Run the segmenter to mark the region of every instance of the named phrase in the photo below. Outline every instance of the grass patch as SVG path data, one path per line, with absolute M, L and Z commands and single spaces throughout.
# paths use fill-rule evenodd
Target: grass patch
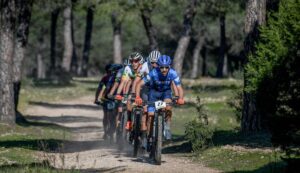
M 26 172 L 35 173 L 78 173 L 81 171 L 77 170 L 64 170 L 58 169 L 51 167 L 46 163 L 32 163 L 28 164 L 25 163 L 21 164 L 14 164 L 10 165 L 0 166 L 0 172 L 3 173 L 28 173 Z
M 260 173 L 271 172 L 273 173 L 278 172 L 278 173 L 283 171 L 283 167 L 285 166 L 284 162 L 280 158 L 280 154 L 273 152 L 266 153 L 262 152 L 236 151 L 230 149 L 226 149 L 221 147 L 214 147 L 206 150 L 198 154 L 196 158 L 200 161 L 203 162 L 210 167 L 216 168 L 225 172 L 253 172 Z
M 60 149 L 62 145 L 64 140 L 70 138 L 70 135 L 67 131 L 55 128 L 43 126 L 44 127 L 32 126 L 27 126 L 17 125 L 11 126 L 3 124 L 0 124 L 0 172 L 24 172 L 24 170 L 29 170 L 27 172 L 38 172 L 39 168 L 41 168 L 41 172 L 49 170 L 45 167 L 33 167 L 33 163 L 39 165 L 40 161 L 36 156 L 37 152 L 42 151 L 56 151 Z
M 98 85 L 98 79 L 94 78 L 72 78 L 74 79 L 70 81 L 70 84 L 65 84 L 65 85 L 53 83 L 53 82 L 49 80 L 45 80 L 35 81 L 32 79 L 25 79 L 22 84 L 22 87 L 20 93 L 20 100 L 19 107 L 18 107 L 21 112 L 24 111 L 29 104 L 29 102 L 43 102 L 63 100 L 70 99 L 78 98 L 78 97 L 86 95 L 93 95 L 95 92 Z

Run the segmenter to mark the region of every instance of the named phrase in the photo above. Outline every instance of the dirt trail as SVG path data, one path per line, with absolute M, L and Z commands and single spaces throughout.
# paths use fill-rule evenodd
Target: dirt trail
M 103 140 L 102 137 L 103 134 L 102 123 L 103 112 L 100 108 L 92 104 L 93 96 L 87 96 L 75 100 L 51 103 L 33 103 L 33 106 L 29 107 L 26 111 L 27 118 L 30 120 L 35 120 L 58 124 L 58 125 L 66 127 L 71 130 L 73 138 L 72 141 L 66 142 L 60 152 L 41 154 L 41 155 L 50 161 L 51 165 L 57 168 L 71 169 L 74 168 L 82 170 L 82 172 L 141 172 L 182 173 L 196 173 L 194 172 L 208 173 L 219 172 L 199 164 L 193 163 L 187 158 L 182 157 L 177 154 L 163 154 L 162 159 L 162 165 L 159 166 L 151 164 L 147 157 L 143 157 L 135 158 L 131 157 L 132 147 L 128 146 L 126 150 L 122 152 L 118 151 L 115 145 Z

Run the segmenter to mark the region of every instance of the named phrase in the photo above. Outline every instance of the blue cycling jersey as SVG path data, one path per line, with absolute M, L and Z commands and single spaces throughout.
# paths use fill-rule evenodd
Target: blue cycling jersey
M 148 75 L 143 78 L 145 84 L 149 84 L 151 90 L 152 89 L 162 92 L 164 91 L 171 90 L 171 83 L 173 80 L 176 86 L 182 85 L 179 77 L 174 69 L 170 68 L 168 74 L 165 76 L 163 76 L 159 68 L 155 68 L 151 70 Z

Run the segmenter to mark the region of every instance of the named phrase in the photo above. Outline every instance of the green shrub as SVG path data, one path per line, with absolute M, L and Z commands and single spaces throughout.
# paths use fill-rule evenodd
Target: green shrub
M 227 103 L 230 107 L 234 109 L 235 113 L 236 120 L 239 124 L 241 121 L 243 105 L 243 91 L 241 87 L 240 89 L 239 89 L 235 91 L 234 90 L 234 94 L 233 97 L 230 98 L 227 102 Z
M 208 117 L 203 104 L 200 101 L 200 97 L 198 96 L 197 98 L 196 109 L 198 113 L 198 117 L 195 119 L 187 123 L 185 129 L 185 135 L 186 139 L 190 142 L 193 151 L 196 152 L 206 148 L 211 144 L 213 134 L 213 130 L 209 125 L 208 121 Z

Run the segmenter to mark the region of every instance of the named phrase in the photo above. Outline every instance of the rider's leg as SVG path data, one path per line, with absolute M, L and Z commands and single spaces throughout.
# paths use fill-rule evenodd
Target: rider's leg
M 148 116 L 147 127 L 147 132 L 148 136 L 152 136 L 153 127 L 154 119 L 154 112 L 148 112 Z
M 161 93 L 157 92 L 153 90 L 151 90 L 149 91 L 148 100 L 151 104 L 152 103 L 151 105 L 148 105 L 147 109 L 148 113 L 148 117 L 147 128 L 148 136 L 151 137 L 152 135 L 153 129 L 154 117 L 155 109 L 154 105 L 152 105 L 155 101 L 159 100 L 161 96 Z
M 167 140 L 170 140 L 172 138 L 170 129 L 171 125 L 172 109 L 171 105 L 166 107 L 165 120 L 165 136 Z M 164 101 L 164 102 L 169 103 L 173 102 L 172 101 L 172 97 L 171 90 L 167 90 L 169 91 L 165 91 L 163 95 Z
M 146 133 L 147 129 L 147 123 L 146 125 L 147 121 L 147 106 L 143 106 L 143 114 L 142 118 L 141 131 L 145 133 Z M 149 91 L 144 87 L 143 86 L 142 94 L 142 98 L 144 102 L 148 102 L 148 93 Z
M 116 127 L 118 127 L 120 123 L 122 116 L 122 111 L 123 111 L 122 107 L 122 103 L 119 103 L 117 109 L 116 113 L 117 111 L 116 115 L 117 113 L 116 118 Z
M 103 138 L 106 139 L 108 134 L 108 129 L 106 128 L 108 128 L 107 124 L 108 114 L 107 116 L 107 111 L 103 106 L 103 112 L 104 112 L 103 116 L 103 120 L 102 120 L 104 132 Z
M 128 118 L 127 122 L 126 127 L 127 130 L 131 130 L 132 126 L 131 113 L 132 109 L 130 101 L 131 97 L 128 98 L 127 107 L 127 112 Z

